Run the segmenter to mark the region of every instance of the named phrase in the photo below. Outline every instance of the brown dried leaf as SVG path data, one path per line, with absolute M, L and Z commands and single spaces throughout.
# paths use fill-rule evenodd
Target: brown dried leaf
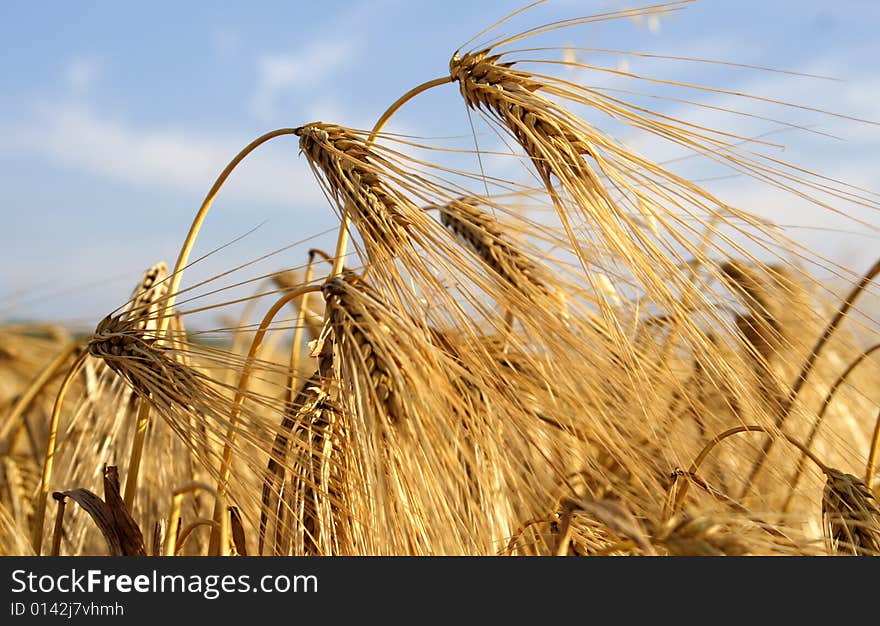
M 144 541 L 141 530 L 128 511 L 120 494 L 118 470 L 115 466 L 104 466 L 104 482 L 105 500 L 112 513 L 116 530 L 125 556 L 146 556 Z
M 123 549 L 116 528 L 114 516 L 111 508 L 94 493 L 86 489 L 81 488 L 62 492 L 55 492 L 52 496 L 70 497 L 89 514 L 102 533 L 108 545 L 110 556 L 123 556 Z
M 241 515 L 237 506 L 228 507 L 231 518 L 230 522 L 231 534 L 236 553 L 241 556 L 247 556 L 246 538 Z

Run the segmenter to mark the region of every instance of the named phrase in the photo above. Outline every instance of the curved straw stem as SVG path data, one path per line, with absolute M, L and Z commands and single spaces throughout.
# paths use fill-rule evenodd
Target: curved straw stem
M 259 146 L 274 138 L 287 135 L 295 135 L 296 128 L 282 128 L 267 133 L 254 140 L 239 152 L 230 162 L 217 178 L 203 201 L 194 219 L 180 252 L 172 273 L 168 291 L 168 295 L 159 311 L 159 334 L 163 333 L 168 327 L 168 317 L 166 313 L 172 311 L 177 290 L 181 281 L 182 275 L 199 231 L 220 189 L 238 164 Z
M 170 279 L 168 295 L 162 302 L 158 312 L 158 323 L 157 336 L 161 339 L 167 330 L 176 295 L 185 268 L 199 231 L 220 189 L 238 164 L 259 146 L 276 137 L 295 134 L 295 128 L 282 128 L 267 133 L 254 140 L 238 153 L 220 174 L 207 194 L 192 223 L 179 254 Z M 124 501 L 131 508 L 137 487 L 141 460 L 150 413 L 150 403 L 143 399 L 139 408 L 135 435 L 132 444 L 126 481 Z
M 848 378 L 851 373 L 869 356 L 874 352 L 880 348 L 880 344 L 875 344 L 863 352 L 852 362 L 848 366 L 842 374 L 836 380 L 825 397 L 809 435 L 804 443 L 805 447 L 810 448 L 824 419 L 825 414 L 838 390 Z M 783 508 L 784 512 L 788 513 L 806 462 L 806 457 L 802 455 L 798 463 L 792 482 L 790 490 Z
M 865 483 L 871 490 L 873 479 L 877 464 L 878 456 L 878 452 L 880 452 L 880 413 L 879 411 L 876 420 L 870 449 L 866 466 Z
M 18 421 L 34 400 L 59 371 L 61 367 L 78 348 L 82 346 L 82 342 L 74 342 L 67 345 L 40 373 L 32 382 L 25 392 L 20 397 L 7 417 L 0 431 L 0 442 L 4 441 L 17 429 Z M 11 451 L 11 443 L 9 448 Z
M 776 436 L 773 431 L 768 427 L 757 425 L 745 425 L 732 428 L 720 434 L 707 443 L 692 463 L 687 473 L 696 474 L 701 464 L 712 450 L 722 441 L 733 435 L 745 432 L 763 432 L 772 437 Z M 826 474 L 829 470 L 828 466 L 821 462 L 816 455 L 809 450 L 802 444 L 786 433 L 778 433 L 781 437 L 800 450 Z M 688 490 L 690 481 L 684 481 L 680 489 L 677 493 L 667 517 L 671 517 L 677 513 Z M 675 488 L 675 481 L 670 489 Z
M 131 450 L 124 491 L 123 500 L 128 510 L 132 511 L 137 488 L 140 465 L 146 438 L 146 434 L 151 410 L 151 404 L 145 396 L 138 399 L 138 410 L 135 433 Z
M 50 421 L 42 474 L 37 500 L 34 509 L 34 525 L 32 531 L 32 544 L 36 557 L 41 554 L 43 531 L 50 482 L 52 474 L 60 413 L 64 398 L 71 382 L 79 371 L 89 352 L 83 350 L 71 366 L 62 382 L 55 400 Z
M 187 494 L 199 490 L 204 490 L 214 495 L 216 501 L 224 500 L 210 485 L 199 482 L 191 482 L 175 490 L 172 495 L 172 503 L 167 524 L 167 532 L 164 556 L 175 556 L 178 550 L 177 543 L 183 497 Z M 221 556 L 228 556 L 228 522 L 224 517 L 219 522 L 219 536 L 218 543 L 221 549 Z
M 367 142 L 367 147 L 374 142 L 377 135 L 384 127 L 388 121 L 403 105 L 414 97 L 432 88 L 453 82 L 451 76 L 445 76 L 428 81 L 409 90 L 399 98 L 386 110 L 373 127 Z M 334 264 L 330 274 L 331 278 L 339 275 L 342 271 L 344 258 L 347 250 L 350 222 L 347 210 L 343 214 L 334 256 Z
M 880 272 L 880 259 L 878 259 L 849 294 L 839 308 L 833 319 L 829 323 L 809 355 L 792 387 L 779 415 L 774 422 L 773 429 L 780 429 L 790 413 L 800 391 L 806 382 L 822 350 L 845 318 L 858 297 Z M 739 499 L 742 500 L 748 493 L 767 458 L 775 440 L 770 436 L 763 444 L 761 452 L 753 464 Z
M 190 523 L 181 532 L 175 548 L 175 557 L 183 549 L 187 540 L 194 530 L 202 526 L 208 526 L 212 528 L 212 532 L 215 530 L 220 532 L 219 524 L 212 519 L 204 518 L 198 518 Z
M 226 508 L 221 501 L 225 498 L 230 474 L 234 445 L 238 428 L 238 423 L 245 397 L 245 390 L 249 381 L 252 367 L 257 357 L 265 335 L 270 325 L 280 310 L 288 303 L 305 294 L 321 290 L 319 286 L 311 286 L 298 289 L 285 295 L 277 301 L 273 305 L 267 312 L 254 336 L 244 365 L 241 372 L 233 402 L 233 408 L 229 426 L 225 438 L 218 481 L 216 491 L 220 496 L 216 499 L 213 520 L 219 522 L 221 517 L 225 517 Z M 210 552 L 214 552 L 219 539 L 216 533 L 212 531 Z

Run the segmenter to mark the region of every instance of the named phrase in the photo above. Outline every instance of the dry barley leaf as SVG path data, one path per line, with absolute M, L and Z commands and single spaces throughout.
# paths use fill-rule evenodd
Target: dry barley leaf
M 82 488 L 61 492 L 55 492 L 52 497 L 70 497 L 89 514 L 105 538 L 112 556 L 146 556 L 142 533 L 126 509 L 119 492 L 119 485 L 117 467 L 108 466 L 104 470 L 105 501 L 89 490 Z
M 233 506 L 229 507 L 231 536 L 233 541 L 236 553 L 241 556 L 247 556 L 246 538 L 242 518 L 240 513 L 238 507 Z
M 104 479 L 105 501 L 113 516 L 116 531 L 122 545 L 123 555 L 146 556 L 143 536 L 141 530 L 128 511 L 120 494 L 118 470 L 115 466 L 104 466 Z
M 122 545 L 116 529 L 114 516 L 112 510 L 102 499 L 92 492 L 82 488 L 61 492 L 53 492 L 53 497 L 61 496 L 70 498 L 77 502 L 91 517 L 102 533 L 107 543 L 111 556 L 123 556 Z

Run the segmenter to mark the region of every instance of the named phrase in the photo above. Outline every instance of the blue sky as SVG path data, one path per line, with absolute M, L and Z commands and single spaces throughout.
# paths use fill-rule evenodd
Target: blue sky
M 242 146 L 269 129 L 320 120 L 367 128 L 394 98 L 419 82 L 445 74 L 451 52 L 483 28 L 521 5 L 520 1 L 432 2 L 382 0 L 342 2 L 0 2 L 0 209 L 6 236 L 0 254 L 0 319 L 31 318 L 59 320 L 89 326 L 124 301 L 143 269 L 160 259 L 172 264 L 190 220 L 217 173 Z M 880 42 L 880 3 L 873 0 L 803 1 L 702 0 L 682 12 L 659 19 L 593 24 L 553 35 L 555 44 L 706 57 L 834 76 L 840 83 L 692 65 L 672 71 L 677 77 L 794 100 L 871 120 L 880 120 Z M 197 257 L 262 223 L 254 234 L 195 268 L 191 281 L 332 227 L 337 222 L 291 138 L 266 147 L 236 173 L 222 193 L 199 241 Z M 799 133 L 779 134 L 785 157 L 877 192 L 878 127 L 791 110 L 791 119 L 840 137 L 835 140 Z M 793 233 L 823 253 L 859 269 L 878 248 L 868 229 L 815 213 L 738 179 L 717 183 L 748 208 L 804 228 Z M 454 86 L 421 97 L 401 112 L 390 129 L 430 137 L 468 134 L 468 120 Z M 515 22 L 522 27 L 636 4 L 601 0 L 552 0 Z M 648 60 L 605 55 L 603 63 L 649 73 L 658 68 Z M 739 120 L 733 130 L 754 136 L 768 129 L 756 122 Z M 306 252 L 302 246 L 264 271 L 295 265 Z M 813 226 L 863 232 L 848 236 Z M 863 213 L 860 218 L 876 226 L 876 213 Z M 314 241 L 329 247 L 327 235 Z

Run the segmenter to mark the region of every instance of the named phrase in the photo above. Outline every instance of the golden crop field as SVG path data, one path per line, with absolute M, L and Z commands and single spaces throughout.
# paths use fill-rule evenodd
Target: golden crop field
M 876 292 L 880 259 L 865 274 L 803 246 L 784 229 L 616 138 L 623 127 L 826 211 L 846 215 L 854 203 L 876 217 L 878 194 L 790 161 L 758 139 L 650 108 L 633 93 L 591 84 L 588 72 L 629 73 L 596 68 L 568 37 L 609 21 L 670 15 L 690 2 L 673 2 L 511 28 L 512 21 L 472 25 L 476 36 L 427 82 L 414 84 L 367 130 L 321 121 L 271 130 L 243 148 L 214 181 L 203 181 L 207 194 L 183 240 L 179 254 L 130 277 L 131 296 L 83 337 L 60 324 L 10 323 L 0 327 L 0 555 L 880 555 L 878 319 L 866 303 Z M 294 141 L 339 222 L 335 250 L 310 249 L 307 239 L 284 250 L 299 262 L 260 273 L 249 259 L 205 280 L 189 280 L 193 246 L 228 178 L 267 142 Z M 478 147 L 477 133 L 463 126 L 464 147 L 386 131 L 397 111 L 442 90 L 457 94 L 458 106 L 510 148 L 505 154 Z M 699 109 L 704 99 L 725 89 L 639 75 L 640 90 Z M 811 104 L 726 93 L 774 107 L 779 121 Z M 782 70 L 736 65 L 734 58 L 719 66 L 770 77 L 787 75 Z M 839 111 L 814 111 L 828 117 L 874 126 Z M 207 314 L 224 321 L 210 330 L 192 321 Z M 668 63 L 714 63 L 702 58 L 668 58 Z M 528 23 L 529 7 L 509 18 Z

